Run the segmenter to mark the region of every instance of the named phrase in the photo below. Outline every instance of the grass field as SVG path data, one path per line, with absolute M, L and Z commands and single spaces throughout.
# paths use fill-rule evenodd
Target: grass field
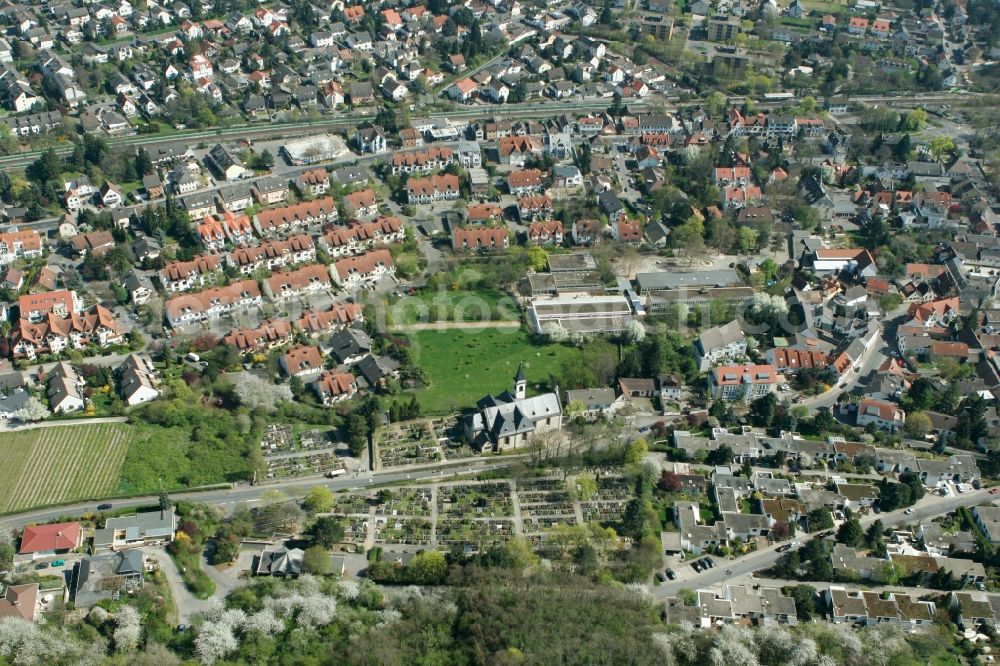
M 517 320 L 519 316 L 519 308 L 512 298 L 500 292 L 441 291 L 443 292 L 424 292 L 403 298 L 392 304 L 389 309 L 392 324 L 398 326 L 441 321 L 482 321 Z
M 519 363 L 523 361 L 529 385 L 529 394 L 548 389 L 549 374 L 557 373 L 566 364 L 580 361 L 582 354 L 579 349 L 558 344 L 534 345 L 523 330 L 487 329 L 476 330 L 422 331 L 411 336 L 414 361 L 428 376 L 430 386 L 415 392 L 425 414 L 440 414 L 454 412 L 473 407 L 478 399 L 489 393 L 496 394 L 511 387 Z
M 4 461 L 0 469 L 0 512 L 11 512 L 38 506 L 105 497 L 115 489 L 130 440 L 128 426 L 116 423 L 40 428 L 7 433 L 0 437 L 0 460 Z

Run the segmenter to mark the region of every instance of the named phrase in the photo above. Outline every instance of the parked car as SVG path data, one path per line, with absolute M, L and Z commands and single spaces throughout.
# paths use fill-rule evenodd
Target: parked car
M 704 566 L 708 568 L 715 568 L 715 563 L 709 558 L 707 557 L 703 559 Z
M 110 503 L 103 503 L 97 506 L 97 510 L 102 511 L 110 510 L 111 509 L 113 505 Z
M 665 582 L 666 578 L 663 572 L 656 572 L 655 575 L 656 580 L 660 582 Z
M 996 494 L 1000 493 L 1000 487 L 996 487 L 989 490 L 989 494 L 992 495 L 996 495 Z
M 909 508 L 904 511 L 905 514 L 909 515 L 914 513 L 914 509 L 913 508 Z
M 780 552 L 783 553 L 788 551 L 792 548 L 791 544 L 786 544 L 776 548 L 776 552 Z
M 699 561 L 694 561 L 691 565 L 694 570 L 699 573 L 701 572 L 703 568 Z
M 57 567 L 61 567 L 65 565 L 65 560 L 61 559 L 60 559 L 53 561 L 50 566 L 54 568 Z
M 37 570 L 41 570 L 46 569 L 50 566 L 49 563 L 45 562 L 40 562 L 42 563 L 36 564 L 34 568 Z
M 676 574 L 672 569 L 667 569 L 665 572 L 667 578 L 671 580 L 675 580 L 677 575 Z

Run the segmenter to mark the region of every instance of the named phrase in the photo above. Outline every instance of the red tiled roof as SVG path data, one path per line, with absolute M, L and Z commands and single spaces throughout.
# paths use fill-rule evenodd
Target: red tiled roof
M 70 550 L 79 546 L 82 538 L 82 530 L 79 522 L 67 522 L 54 524 L 25 527 L 21 542 L 19 553 L 25 554 L 58 550 Z

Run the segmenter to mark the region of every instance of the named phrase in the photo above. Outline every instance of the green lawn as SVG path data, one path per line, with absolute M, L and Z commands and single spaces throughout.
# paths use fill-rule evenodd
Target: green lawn
M 483 291 L 429 291 L 402 298 L 389 305 L 389 320 L 393 325 L 402 326 L 418 323 L 445 321 L 502 321 L 519 320 L 519 308 L 512 298 L 501 292 Z
M 118 494 L 125 495 L 158 491 L 161 483 L 168 490 L 230 482 L 246 479 L 249 473 L 249 463 L 245 453 L 250 449 L 246 441 L 259 442 L 259 436 L 243 437 L 237 434 L 231 417 L 219 410 L 192 427 L 188 425 L 168 427 L 139 421 L 130 425 L 132 436 L 121 472 L 117 489 Z
M 87 499 L 101 499 L 113 491 L 122 466 L 129 440 L 129 425 L 113 423 L 39 428 L 8 433 L 0 437 L 0 460 L 4 461 L 0 469 L 0 512 L 11 512 L 35 507 Z
M 440 414 L 460 411 L 474 406 L 477 400 L 487 394 L 496 394 L 511 387 L 519 363 L 523 361 L 529 385 L 529 394 L 549 390 L 548 382 L 550 374 L 557 373 L 566 364 L 580 361 L 582 353 L 579 349 L 557 344 L 533 345 L 524 330 L 479 329 L 473 330 L 421 331 L 411 336 L 414 362 L 425 371 L 430 385 L 415 392 L 425 414 Z

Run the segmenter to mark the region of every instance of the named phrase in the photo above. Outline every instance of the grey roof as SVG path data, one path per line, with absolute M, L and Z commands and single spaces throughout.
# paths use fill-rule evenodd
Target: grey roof
M 720 326 L 713 327 L 703 332 L 699 337 L 698 344 L 703 352 L 708 350 L 726 346 L 730 344 L 745 340 L 746 336 L 742 329 L 738 320 L 734 320 Z
M 361 354 L 365 354 L 370 353 L 372 346 L 370 338 L 364 331 L 354 328 L 345 328 L 332 336 L 330 340 L 330 352 L 339 362 L 343 363 L 347 358 Z
M 739 284 L 741 279 L 734 269 L 721 269 L 683 273 L 663 271 L 647 273 L 638 273 L 636 279 L 640 291 L 674 289 L 685 287 L 724 287 Z
M 274 550 L 264 551 L 259 557 L 256 570 L 257 575 L 297 576 L 301 573 L 304 551 L 300 549 L 287 549 L 282 547 Z
M 364 380 L 370 386 L 375 386 L 384 377 L 391 375 L 399 369 L 400 363 L 391 357 L 385 356 L 376 357 L 372 355 L 368 355 L 355 366 L 355 370 Z
M 94 605 L 103 599 L 109 598 L 117 591 L 141 586 L 145 560 L 144 553 L 138 549 L 131 549 L 125 551 L 83 558 L 75 568 L 73 586 L 73 599 L 77 607 L 88 607 Z
M 15 412 L 24 407 L 30 397 L 30 393 L 22 388 L 17 388 L 13 390 L 5 393 L 0 393 L 0 416 L 13 414 Z
M 589 410 L 608 408 L 615 400 L 615 393 L 613 389 L 609 388 L 600 388 L 598 389 L 589 389 L 569 390 L 566 394 L 566 398 L 568 402 L 580 402 Z
M 109 546 L 113 544 L 115 531 L 124 531 L 126 541 L 139 541 L 147 539 L 162 539 L 172 537 L 176 526 L 176 515 L 172 506 L 169 511 L 163 512 L 159 510 L 139 513 L 128 516 L 107 519 L 104 528 L 96 531 L 95 536 L 95 546 Z

